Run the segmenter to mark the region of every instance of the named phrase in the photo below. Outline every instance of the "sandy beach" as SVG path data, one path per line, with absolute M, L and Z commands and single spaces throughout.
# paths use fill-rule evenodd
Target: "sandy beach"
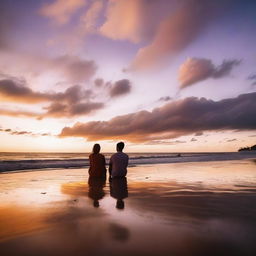
M 244 255 L 255 255 L 256 251 L 256 165 L 254 160 L 238 160 L 232 161 L 181 163 L 146 165 L 129 168 L 127 180 L 123 180 L 92 182 L 88 180 L 87 169 L 74 169 L 42 170 L 12 173 L 5 173 L 0 175 L 0 256 L 21 255 Z

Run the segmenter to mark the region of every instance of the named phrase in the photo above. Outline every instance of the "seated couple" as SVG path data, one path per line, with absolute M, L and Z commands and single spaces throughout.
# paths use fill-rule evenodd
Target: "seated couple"
M 129 159 L 128 155 L 122 152 L 124 147 L 125 146 L 123 142 L 119 142 L 118 144 L 117 142 L 116 149 L 117 153 L 113 154 L 110 159 L 109 162 L 109 174 L 110 178 L 123 177 L 125 177 L 127 173 L 127 168 Z M 99 144 L 95 144 L 93 148 L 93 151 L 89 158 L 90 163 L 89 174 L 90 177 L 106 177 L 106 167 L 105 156 L 99 152 L 101 148 Z

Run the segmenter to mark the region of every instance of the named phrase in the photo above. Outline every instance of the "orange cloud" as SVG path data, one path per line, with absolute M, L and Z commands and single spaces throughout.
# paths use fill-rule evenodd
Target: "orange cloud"
M 162 17 L 163 17 L 173 4 L 172 1 L 160 0 L 156 1 L 140 0 L 109 0 L 105 23 L 101 26 L 100 30 L 101 34 L 112 39 L 117 40 L 128 40 L 134 43 L 138 43 L 146 39 L 150 39 L 153 35 Z
M 225 76 L 229 75 L 233 67 L 239 65 L 241 61 L 233 59 L 234 60 L 224 60 L 221 65 L 215 67 L 211 60 L 207 59 L 199 58 L 189 58 L 180 66 L 179 73 L 180 88 L 184 88 L 190 86 L 195 83 L 210 78 L 215 78 L 213 79 L 221 78 Z
M 179 70 L 179 74 L 180 88 L 184 88 L 190 85 L 199 81 L 204 80 L 209 77 L 210 77 L 214 70 L 214 66 L 211 60 L 205 59 L 193 58 L 189 58 L 180 66 Z
M 0 109 L 0 116 L 6 116 L 19 117 L 23 117 L 36 118 L 40 116 L 42 114 L 33 112 L 18 110 L 4 109 Z
M 87 0 L 56 0 L 51 3 L 48 4 L 44 4 L 39 11 L 40 14 L 53 20 L 56 24 L 61 25 L 68 23 L 72 16 L 78 9 L 86 5 Z
M 125 0 L 121 0 L 117 1 L 110 1 L 109 4 L 107 14 L 107 20 L 100 29 L 100 32 L 105 36 L 109 37 L 113 39 L 127 39 L 132 41 L 136 43 L 141 40 L 140 29 L 140 10 L 139 10 L 142 6 L 142 1 L 132 0 L 127 1 Z
M 173 57 L 189 45 L 192 41 L 196 39 L 209 23 L 224 6 L 226 1 L 217 2 L 215 1 L 189 0 L 183 2 L 179 8 L 177 8 L 175 12 L 170 14 L 167 18 L 163 20 L 159 26 L 152 42 L 148 45 L 140 49 L 131 65 L 130 69 L 139 70 L 155 68 L 156 67 L 171 57 Z

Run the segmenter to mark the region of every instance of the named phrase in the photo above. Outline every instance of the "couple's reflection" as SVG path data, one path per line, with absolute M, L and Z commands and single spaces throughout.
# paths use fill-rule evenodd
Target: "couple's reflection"
M 110 193 L 111 197 L 115 198 L 117 200 L 116 203 L 116 208 L 119 209 L 124 209 L 125 205 L 124 201 L 122 200 L 128 197 L 128 194 L 127 181 L 126 177 L 121 177 L 123 178 L 114 178 L 110 180 Z
M 99 207 L 99 200 L 103 198 L 105 195 L 104 189 L 106 182 L 106 178 L 93 177 L 89 177 L 88 182 L 89 191 L 87 196 L 93 200 L 93 206 L 97 208 Z
M 116 208 L 119 209 L 123 209 L 125 208 L 125 204 L 123 200 L 124 199 L 128 197 L 128 193 L 127 182 L 126 176 L 121 178 L 113 178 L 109 181 L 110 185 L 110 195 L 117 200 L 116 203 Z M 104 188 L 106 184 L 106 178 L 90 177 L 89 176 L 88 183 L 89 188 L 88 197 L 93 200 L 93 206 L 97 208 L 100 206 L 99 201 L 101 199 L 105 196 L 105 193 Z

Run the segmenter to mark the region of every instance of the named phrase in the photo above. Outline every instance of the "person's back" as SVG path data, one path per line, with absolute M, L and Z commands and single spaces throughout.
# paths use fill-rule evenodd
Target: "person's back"
M 93 153 L 89 156 L 90 165 L 89 170 L 89 176 L 92 177 L 105 177 L 106 175 L 105 159 L 104 155 L 103 155 L 99 153 L 100 149 L 100 145 L 99 144 L 95 144 L 93 149 Z
M 117 144 L 117 153 L 113 154 L 110 159 L 109 166 L 109 173 L 112 178 L 117 177 L 125 177 L 127 173 L 127 168 L 129 159 L 128 155 L 122 152 L 122 151 L 124 147 L 124 143 L 122 142 L 121 142 Z

